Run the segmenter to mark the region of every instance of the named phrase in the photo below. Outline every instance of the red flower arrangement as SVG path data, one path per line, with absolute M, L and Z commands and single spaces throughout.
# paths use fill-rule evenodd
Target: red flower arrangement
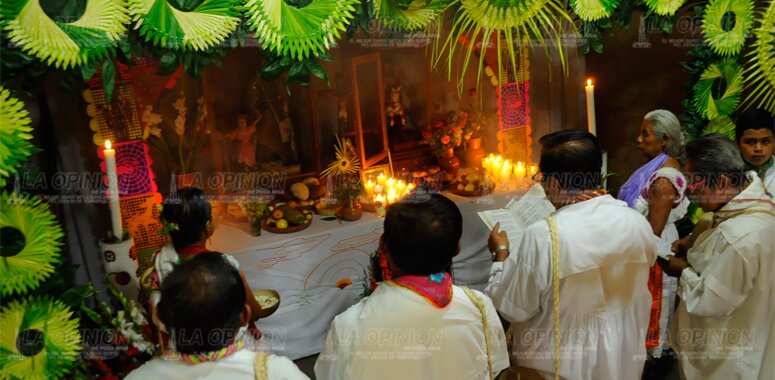
M 450 112 L 436 115 L 427 129 L 423 131 L 423 144 L 428 145 L 437 156 L 442 156 L 446 151 L 460 146 L 463 140 L 464 132 L 468 122 L 469 114 L 462 111 L 452 111 Z

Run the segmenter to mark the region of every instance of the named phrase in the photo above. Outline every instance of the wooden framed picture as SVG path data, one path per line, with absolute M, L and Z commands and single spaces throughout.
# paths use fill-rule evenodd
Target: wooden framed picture
M 387 177 L 393 177 L 393 172 L 392 168 L 388 163 L 383 165 L 375 165 L 368 168 L 362 171 L 362 178 L 364 183 L 370 180 L 377 183 L 377 178 L 380 174 L 384 174 Z

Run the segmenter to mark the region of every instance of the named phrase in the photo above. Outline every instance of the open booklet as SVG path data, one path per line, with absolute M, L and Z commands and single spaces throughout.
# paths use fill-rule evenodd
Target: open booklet
M 542 187 L 538 184 L 534 184 L 525 195 L 518 200 L 511 199 L 503 209 L 489 210 L 477 213 L 490 231 L 496 223 L 500 223 L 500 230 L 507 232 L 510 244 L 513 252 L 517 248 L 527 227 L 536 222 L 544 219 L 552 213 L 555 209 L 546 197 Z

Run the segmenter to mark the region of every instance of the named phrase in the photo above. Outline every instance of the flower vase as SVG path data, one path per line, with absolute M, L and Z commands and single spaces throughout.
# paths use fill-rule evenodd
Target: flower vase
M 263 217 L 254 215 L 250 215 L 248 219 L 249 220 L 251 237 L 252 236 L 257 237 L 257 236 L 261 236 L 261 224 L 263 220 Z
M 348 221 L 353 221 L 357 220 L 361 218 L 363 213 L 363 209 L 361 203 L 356 199 L 352 199 L 347 201 L 342 201 L 341 205 L 337 213 L 337 216 L 342 219 Z
M 444 181 L 450 181 L 455 178 L 460 167 L 460 161 L 458 157 L 454 153 L 454 148 L 450 148 L 445 150 L 443 154 L 438 157 L 438 162 L 440 167 L 444 173 Z
M 136 300 L 139 292 L 139 282 L 137 274 L 138 264 L 130 255 L 134 246 L 134 241 L 131 237 L 118 243 L 110 243 L 106 239 L 99 242 L 100 252 L 100 258 L 109 281 L 130 300 Z
M 486 154 L 485 150 L 482 147 L 482 140 L 480 136 L 476 138 L 471 138 L 467 143 L 467 148 L 465 156 L 465 160 L 467 167 L 476 167 L 481 165 L 482 161 Z

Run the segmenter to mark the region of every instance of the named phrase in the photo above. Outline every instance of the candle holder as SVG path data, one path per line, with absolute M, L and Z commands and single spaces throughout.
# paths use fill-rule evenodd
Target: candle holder
M 106 274 L 109 280 L 130 300 L 136 300 L 139 292 L 139 280 L 137 276 L 137 262 L 130 257 L 130 253 L 134 246 L 134 242 L 133 238 L 129 237 L 121 242 L 111 242 L 108 238 L 104 239 L 99 242 L 100 252 L 100 257 Z

